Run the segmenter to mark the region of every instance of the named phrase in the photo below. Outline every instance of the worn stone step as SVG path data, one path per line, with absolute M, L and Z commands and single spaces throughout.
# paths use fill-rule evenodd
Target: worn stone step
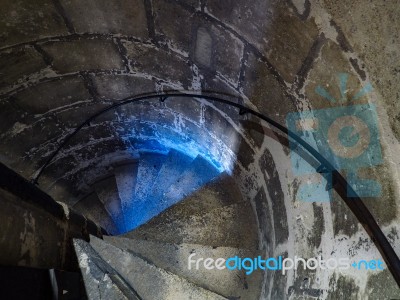
M 160 199 L 149 204 L 145 215 L 143 215 L 141 222 L 137 224 L 139 225 L 143 224 L 171 206 L 179 202 L 188 196 L 193 194 L 200 188 L 218 176 L 220 172 L 205 159 L 200 156 L 197 156 L 188 167 L 174 183 L 167 188 Z
M 163 165 L 158 174 L 152 186 L 151 191 L 151 198 L 155 200 L 159 199 L 162 195 L 173 183 L 177 181 L 182 174 L 188 167 L 193 160 L 194 159 L 175 150 L 170 150 Z
M 195 244 L 190 244 L 184 243 L 179 245 L 154 241 L 135 239 L 129 239 L 120 237 L 104 236 L 105 241 L 117 247 L 127 250 L 136 254 L 157 266 L 186 279 L 202 287 L 231 299 L 259 299 L 260 295 L 263 275 L 262 271 L 258 270 L 247 275 L 244 269 L 240 270 L 216 269 L 208 269 L 204 268 L 204 264 L 196 270 L 196 262 L 191 263 L 191 269 L 188 268 L 188 260 L 190 255 L 196 254 L 190 259 L 194 261 L 200 258 L 211 258 L 215 261 L 218 257 L 226 259 L 237 256 L 241 258 L 254 258 L 261 254 L 261 251 L 234 248 L 230 247 L 214 247 Z
M 225 172 L 224 172 L 188 196 L 182 201 L 163 211 L 161 214 L 165 220 L 174 220 L 178 214 L 180 216 L 186 215 L 188 216 L 202 214 L 216 208 L 236 203 L 243 201 L 241 194 L 234 179 Z
M 118 234 L 117 228 L 114 222 L 104 207 L 104 205 L 99 199 L 96 193 L 91 193 L 76 203 L 73 207 L 78 211 L 105 229 L 108 233 L 113 234 Z
M 83 278 L 87 296 L 91 300 L 105 299 L 114 300 L 140 300 L 137 294 L 127 282 L 109 265 L 96 253 L 89 243 L 78 239 L 74 239 L 73 242 L 79 265 Z
M 114 167 L 114 173 L 118 189 L 119 197 L 121 201 L 121 206 L 124 217 L 126 228 L 127 230 L 131 229 L 129 220 L 128 215 L 133 206 L 134 201 L 136 184 L 138 169 L 138 162 L 131 162 L 127 164 Z
M 155 178 L 147 197 L 137 204 L 137 211 L 141 211 L 141 214 L 136 214 L 135 217 L 136 222 L 135 227 L 139 226 L 149 220 L 152 216 L 157 214 L 163 210 L 158 206 L 159 202 L 162 197 L 164 192 L 169 189 L 170 186 L 177 181 L 182 174 L 190 165 L 193 160 L 194 159 L 175 150 L 171 150 L 168 154 L 156 178 Z
M 165 203 L 166 208 L 173 204 L 177 203 L 178 201 L 191 194 L 197 189 L 217 177 L 220 173 L 214 166 L 203 157 L 199 155 L 193 161 L 181 176 L 177 180 L 175 183 L 170 186 L 164 195 L 161 204 Z
M 116 225 L 117 229 L 120 233 L 126 231 L 124 215 L 122 209 L 117 185 L 115 177 L 111 176 L 100 181 L 94 184 L 94 188 L 100 201 L 103 203 L 104 207 L 113 220 Z
M 123 237 L 158 241 L 177 244 L 186 243 L 192 243 L 213 246 L 221 246 L 251 249 L 257 249 L 258 245 L 257 228 L 252 208 L 250 204 L 246 202 L 243 202 L 217 208 L 202 214 L 193 215 L 184 213 L 184 210 L 176 209 L 180 203 L 173 207 L 168 214 L 163 213 L 136 229 L 123 235 Z
M 139 162 L 135 190 L 135 196 L 132 203 L 131 207 L 126 214 L 127 224 L 129 224 L 129 229 L 137 227 L 138 218 L 146 213 L 146 205 L 144 205 L 145 200 L 166 158 L 166 155 L 161 154 L 157 153 L 147 152 L 141 152 Z
M 226 298 L 196 285 L 190 282 L 185 279 L 156 266 L 132 253 L 114 246 L 95 237 L 91 236 L 90 243 L 97 253 L 122 276 L 137 293 L 141 299 L 146 300 L 161 299 L 166 300 L 189 299 L 197 300 L 198 299 L 226 299 Z
M 146 198 L 151 189 L 156 178 L 166 159 L 166 155 L 155 153 L 145 152 L 140 154 L 140 157 L 138 169 L 138 174 L 136 187 L 135 194 L 135 200 L 139 201 Z

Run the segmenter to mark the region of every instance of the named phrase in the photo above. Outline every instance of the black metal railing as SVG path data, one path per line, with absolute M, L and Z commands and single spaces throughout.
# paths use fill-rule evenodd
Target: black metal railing
M 336 170 L 332 164 L 315 149 L 296 134 L 277 122 L 262 114 L 245 106 L 229 100 L 210 95 L 183 93 L 158 93 L 139 96 L 135 96 L 126 98 L 117 103 L 111 105 L 94 114 L 78 126 L 73 132 L 66 136 L 59 146 L 49 157 L 32 180 L 36 184 L 45 170 L 58 154 L 65 145 L 84 127 L 89 125 L 95 119 L 101 115 L 109 111 L 125 105 L 145 100 L 158 100 L 163 102 L 174 97 L 194 98 L 203 99 L 213 102 L 221 103 L 229 106 L 237 108 L 240 115 L 250 114 L 264 121 L 288 136 L 310 153 L 321 165 L 315 170 L 320 173 L 332 173 L 332 187 L 341 197 L 367 232 L 377 247 L 395 280 L 400 288 L 400 260 L 396 253 L 372 215 L 361 199 L 348 183 L 338 170 Z M 353 197 L 347 197 L 350 193 Z

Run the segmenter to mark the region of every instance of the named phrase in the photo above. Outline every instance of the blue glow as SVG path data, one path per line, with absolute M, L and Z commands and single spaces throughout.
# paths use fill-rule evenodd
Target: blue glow
M 211 138 L 205 135 L 195 136 L 200 132 L 182 131 L 177 131 L 158 124 L 142 122 L 132 129 L 131 135 L 121 137 L 130 147 L 132 154 L 140 151 L 167 155 L 172 148 L 185 156 L 191 158 L 192 162 L 184 166 L 180 165 L 181 161 L 176 161 L 176 167 L 185 170 L 195 169 L 196 179 L 196 183 L 187 182 L 187 186 L 181 186 L 185 184 L 185 178 L 179 177 L 175 178 L 175 182 L 181 184 L 174 184 L 164 187 L 164 193 L 170 192 L 163 196 L 157 196 L 153 195 L 156 186 L 158 182 L 155 182 L 156 178 L 152 178 L 151 182 L 146 183 L 147 186 L 152 186 L 151 190 L 143 199 L 132 198 L 128 206 L 124 208 L 126 233 L 145 223 L 171 206 L 183 200 L 192 193 L 200 189 L 206 184 L 217 177 L 222 171 L 227 171 L 226 166 L 230 164 L 232 160 L 231 156 L 223 152 L 226 150 L 215 144 Z M 116 225 L 121 228 L 121 223 Z M 198 165 L 194 166 L 196 161 Z

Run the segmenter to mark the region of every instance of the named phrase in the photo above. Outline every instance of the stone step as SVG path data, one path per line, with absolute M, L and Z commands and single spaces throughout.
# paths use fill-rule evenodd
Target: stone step
M 118 234 L 117 228 L 114 222 L 104 207 L 103 203 L 99 199 L 96 193 L 91 193 L 76 203 L 73 207 L 88 218 L 98 224 L 105 229 L 108 233 L 113 234 Z
M 146 198 L 146 197 L 151 190 L 151 188 L 157 177 L 160 170 L 166 159 L 166 155 L 155 153 L 145 152 L 140 154 L 141 156 L 139 161 L 137 182 L 136 186 L 135 195 L 135 201 L 139 201 Z
M 225 171 L 218 176 L 203 186 L 187 197 L 182 201 L 174 205 L 163 211 L 160 215 L 165 220 L 174 220 L 178 216 L 188 215 L 186 216 L 203 214 L 216 208 L 238 203 L 242 201 L 241 193 L 236 184 L 233 178 L 229 176 Z
M 250 249 L 257 249 L 258 245 L 257 228 L 252 207 L 247 201 L 217 208 L 202 214 L 186 214 L 184 210 L 176 209 L 180 203 L 171 209 L 169 213 L 163 213 L 136 229 L 121 236 L 124 237 L 158 241 L 176 244 L 187 243 L 192 243 L 213 246 L 217 247 L 220 246 Z
M 226 298 L 196 285 L 183 278 L 157 267 L 153 264 L 127 251 L 123 250 L 95 237 L 91 236 L 90 243 L 97 253 L 122 276 L 137 293 L 141 299 L 146 300 L 161 299 L 166 300 L 189 299 L 226 299 Z
M 241 258 L 256 258 L 262 252 L 228 247 L 213 247 L 201 245 L 184 243 L 179 245 L 159 242 L 108 236 L 104 236 L 105 241 L 115 246 L 132 252 L 152 263 L 156 266 L 186 279 L 204 288 L 231 299 L 259 299 L 260 296 L 263 274 L 260 270 L 255 271 L 248 275 L 244 269 L 240 270 L 216 269 L 205 269 L 203 264 L 197 270 L 195 262 L 191 264 L 191 269 L 188 268 L 188 259 L 190 255 L 195 254 L 191 259 L 196 260 L 200 258 L 211 258 L 215 261 L 218 257 L 226 259 L 237 256 Z
M 165 161 L 160 170 L 157 176 L 152 184 L 148 197 L 139 204 L 141 208 L 137 210 L 143 211 L 143 213 L 135 215 L 136 223 L 136 227 L 146 222 L 154 216 L 161 212 L 163 208 L 158 209 L 159 202 L 162 197 L 164 192 L 169 189 L 169 187 L 179 179 L 182 174 L 190 165 L 193 160 L 192 158 L 181 153 L 175 150 L 171 150 L 168 154 Z
M 200 156 L 197 156 L 188 167 L 174 183 L 170 187 L 166 189 L 161 199 L 149 206 L 147 210 L 147 213 L 143 218 L 139 225 L 143 224 L 171 206 L 179 202 L 188 196 L 193 194 L 198 189 L 218 176 L 220 172 L 205 159 Z
M 146 214 L 147 210 L 146 200 L 148 195 L 151 191 L 151 188 L 157 177 L 160 170 L 166 159 L 166 155 L 156 153 L 146 152 L 141 152 L 139 162 L 136 181 L 135 194 L 134 200 L 130 210 L 127 213 L 126 219 L 129 225 L 129 229 L 135 228 L 138 226 L 138 222 L 141 217 Z
M 154 182 L 151 189 L 151 198 L 155 200 L 159 199 L 161 197 L 165 190 L 169 188 L 173 183 L 177 181 L 182 174 L 188 167 L 193 160 L 194 159 L 175 150 L 171 150 L 168 154 L 166 160 L 163 165 L 159 172 L 157 177 Z
M 94 184 L 94 188 L 100 201 L 103 203 L 104 207 L 113 220 L 116 225 L 117 229 L 120 233 L 122 232 L 126 232 L 125 225 L 125 220 L 121 205 L 121 201 L 119 197 L 118 189 L 115 177 L 111 176 L 100 181 Z
M 133 205 L 135 194 L 136 183 L 138 170 L 138 162 L 131 162 L 127 164 L 114 167 L 114 173 L 118 189 L 119 197 L 121 201 L 121 206 L 124 217 L 126 228 L 128 230 L 132 228 L 129 221 L 128 214 L 131 210 Z
M 83 278 L 87 296 L 91 300 L 105 299 L 114 300 L 118 299 L 129 300 L 140 300 L 137 294 L 127 282 L 109 265 L 96 253 L 89 243 L 78 239 L 74 239 L 73 242 L 79 265 Z

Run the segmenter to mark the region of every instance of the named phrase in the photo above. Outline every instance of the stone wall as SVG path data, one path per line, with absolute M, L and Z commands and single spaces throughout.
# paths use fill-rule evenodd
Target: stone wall
M 83 121 L 96 112 L 129 96 L 158 91 L 187 90 L 192 92 L 223 93 L 283 124 L 289 112 L 332 108 L 336 106 L 314 91 L 320 85 L 326 88 L 335 99 L 342 99 L 337 78 L 338 73 L 349 73 L 346 97 L 340 106 L 349 104 L 356 91 L 371 81 L 376 91 L 357 100 L 356 104 L 375 104 L 378 110 L 380 135 L 384 161 L 380 166 L 362 169 L 360 177 L 380 180 L 383 192 L 382 197 L 366 199 L 366 203 L 394 246 L 399 251 L 397 160 L 394 154 L 398 146 L 395 105 L 396 89 L 389 88 L 391 77 L 379 82 L 382 69 L 376 52 L 381 51 L 369 43 L 366 51 L 356 32 L 364 31 L 364 20 L 354 19 L 355 25 L 343 18 L 345 8 L 327 1 L 257 1 L 163 0 L 85 1 L 69 0 L 5 1 L 0 23 L 0 63 L 2 71 L 0 78 L 0 94 L 1 160 L 27 178 L 33 177 L 61 140 Z M 140 141 L 133 141 L 132 129 L 142 133 L 142 139 L 155 138 L 161 132 L 181 140 L 189 139 L 201 149 L 216 145 L 210 159 L 220 162 L 233 161 L 231 169 L 244 194 L 253 205 L 260 228 L 260 244 L 269 256 L 285 255 L 311 257 L 316 254 L 376 258 L 381 257 L 360 225 L 335 193 L 331 202 L 309 203 L 297 199 L 298 188 L 311 178 L 293 176 L 288 139 L 252 118 L 238 115 L 236 110 L 197 100 L 157 103 L 143 108 L 128 106 L 104 115 L 82 131 L 62 152 L 41 179 L 41 185 L 62 201 L 76 201 L 76 185 L 84 193 L 92 175 L 109 163 L 135 156 L 132 150 L 141 150 Z M 388 271 L 377 273 L 290 272 L 287 277 L 269 272 L 265 278 L 264 297 L 274 299 L 307 297 L 325 299 L 358 297 L 364 299 L 381 291 L 388 297 L 396 297 L 396 286 Z M 393 62 L 399 54 L 395 48 L 389 51 Z M 75 180 L 83 174 L 87 181 L 80 185 Z M 349 11 L 357 13 L 359 7 L 348 4 Z M 373 17 L 372 8 L 365 8 L 363 1 L 358 1 Z M 390 8 L 379 5 L 381 14 Z M 168 146 L 165 140 L 157 150 Z

